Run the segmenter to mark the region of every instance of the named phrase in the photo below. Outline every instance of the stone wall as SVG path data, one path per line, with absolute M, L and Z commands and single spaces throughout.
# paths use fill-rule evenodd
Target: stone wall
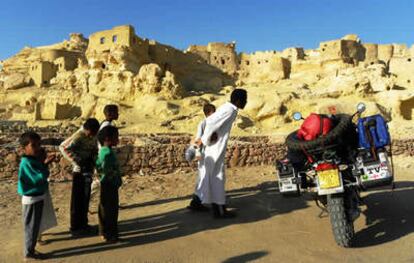
M 393 45 L 389 44 L 378 45 L 378 59 L 387 63 L 392 58 L 394 49 Z
M 56 76 L 56 67 L 52 62 L 46 61 L 39 61 L 32 64 L 29 71 L 30 76 L 37 87 L 42 87 L 47 86 L 50 84 L 50 80 L 54 77 Z
M 121 137 L 120 144 L 117 150 L 119 159 L 124 174 L 128 176 L 165 174 L 180 171 L 187 171 L 196 170 L 196 163 L 189 164 L 184 158 L 184 152 L 190 140 L 190 136 L 183 134 L 150 134 L 148 135 L 126 135 Z M 285 157 L 285 148 L 284 144 L 272 142 L 271 138 L 263 136 L 250 137 L 232 137 L 229 143 L 226 159 L 227 166 L 249 166 L 272 165 L 276 160 Z M 16 142 L 18 134 L 8 134 L 10 135 L 0 137 L 0 180 L 10 178 L 17 179 L 17 172 L 20 153 Z M 71 179 L 69 175 L 71 168 L 69 163 L 63 159 L 58 149 L 58 146 L 65 136 L 61 134 L 51 133 L 42 133 L 43 143 L 49 152 L 56 153 L 56 160 L 50 165 L 51 175 L 51 179 L 57 181 L 63 181 Z M 393 141 L 392 151 L 394 155 L 405 155 L 414 156 L 414 139 L 408 140 L 399 140 Z
M 349 40 L 345 40 L 339 39 L 341 40 L 336 40 L 321 42 L 319 49 L 321 53 L 322 60 L 343 60 L 347 62 L 351 62 L 354 60 L 356 61 L 361 60 L 360 53 L 360 44 L 356 41 Z
M 126 25 L 122 26 L 118 26 L 111 29 L 102 31 L 96 32 L 90 35 L 89 37 L 88 54 L 93 50 L 99 52 L 106 50 L 109 50 L 115 46 L 120 45 L 124 45 L 128 47 L 133 46 L 133 40 L 135 36 L 135 29 L 130 25 Z
M 365 56 L 364 60 L 367 64 L 370 63 L 375 63 L 378 59 L 378 44 L 368 43 L 363 44 L 363 46 L 365 50 Z
M 186 51 L 186 52 L 198 55 L 201 58 L 207 63 L 215 67 L 220 69 L 224 72 L 233 75 L 238 69 L 238 58 L 235 49 L 235 42 L 230 43 L 210 42 L 207 46 L 197 45 L 190 45 Z
M 406 87 L 414 87 L 414 80 L 413 76 L 414 68 L 414 58 L 410 57 L 394 57 L 390 59 L 389 66 L 389 72 L 398 76 L 396 80 L 396 84 L 399 86 Z
M 291 69 L 291 64 L 289 60 L 281 56 L 281 53 L 274 51 L 265 51 L 263 52 L 255 52 L 251 54 L 247 54 L 243 53 L 240 56 L 240 63 L 239 80 L 246 84 L 251 83 L 257 83 L 276 82 L 282 79 L 290 78 L 289 77 Z

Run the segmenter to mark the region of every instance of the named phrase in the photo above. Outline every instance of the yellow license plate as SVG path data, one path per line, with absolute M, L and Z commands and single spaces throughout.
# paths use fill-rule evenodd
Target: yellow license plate
M 322 189 L 326 189 L 340 187 L 341 185 L 339 173 L 337 169 L 333 169 L 329 170 L 320 171 L 316 174 L 318 174 L 319 186 Z

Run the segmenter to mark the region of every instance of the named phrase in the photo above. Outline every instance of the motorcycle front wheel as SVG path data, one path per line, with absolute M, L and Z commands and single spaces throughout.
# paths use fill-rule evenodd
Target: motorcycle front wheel
M 345 203 L 343 194 L 337 194 L 333 195 L 327 195 L 327 206 L 330 218 L 333 234 L 336 242 L 339 246 L 346 247 L 351 247 L 355 232 L 354 231 L 353 221 L 348 218 L 346 211 Z

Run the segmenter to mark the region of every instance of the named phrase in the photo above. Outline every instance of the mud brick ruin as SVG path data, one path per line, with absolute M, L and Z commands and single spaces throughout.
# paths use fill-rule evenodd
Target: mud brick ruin
M 47 140 L 51 151 L 57 151 L 56 143 L 81 125 L 86 118 L 93 117 L 103 120 L 102 108 L 108 103 L 119 104 L 122 145 L 118 148 L 126 175 L 141 174 L 166 173 L 193 168 L 183 159 L 183 152 L 203 115 L 201 109 L 206 102 L 218 106 L 227 101 L 231 91 L 238 86 L 248 90 L 248 105 L 239 114 L 232 132 L 234 136 L 226 159 L 240 166 L 270 164 L 276 159 L 284 155 L 285 147 L 280 143 L 272 142 L 274 137 L 283 142 L 284 137 L 299 126 L 291 118 L 293 112 L 301 111 L 304 116 L 312 112 L 325 113 L 330 106 L 334 106 L 338 112 L 353 113 L 358 102 L 363 100 L 367 105 L 367 114 L 380 113 L 387 119 L 394 140 L 393 153 L 413 155 L 414 80 L 414 46 L 408 47 L 404 44 L 386 44 L 364 43 L 355 35 L 347 35 L 339 39 L 315 43 L 316 48 L 289 47 L 281 51 L 272 50 L 249 53 L 237 52 L 236 42 L 226 43 L 215 42 L 204 45 L 190 45 L 185 51 L 139 36 L 139 31 L 129 24 L 93 33 L 87 39 L 81 33 L 71 33 L 68 40 L 47 46 L 37 47 L 26 47 L 12 57 L 0 62 L 0 117 L 5 124 L 0 126 L 0 138 L 1 150 L 0 173 L 2 177 L 14 177 L 18 159 L 13 143 L 19 133 L 28 128 L 37 129 Z M 52 167 L 52 176 L 58 180 L 65 179 L 66 164 L 59 159 Z

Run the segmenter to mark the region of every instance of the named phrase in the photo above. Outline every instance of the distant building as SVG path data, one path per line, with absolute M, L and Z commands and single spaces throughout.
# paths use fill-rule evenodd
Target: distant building
M 35 85 L 39 87 L 43 87 L 48 86 L 50 85 L 50 81 L 52 78 L 56 76 L 56 67 L 54 63 L 47 61 L 40 61 L 32 64 L 31 65 L 29 69 L 29 74 Z
M 186 51 L 192 53 L 199 55 L 201 59 L 202 59 L 207 63 L 220 69 L 225 72 L 230 74 L 234 74 L 238 69 L 238 58 L 235 49 L 236 44 L 234 42 L 230 43 L 212 42 L 206 46 L 198 45 L 190 45 Z

